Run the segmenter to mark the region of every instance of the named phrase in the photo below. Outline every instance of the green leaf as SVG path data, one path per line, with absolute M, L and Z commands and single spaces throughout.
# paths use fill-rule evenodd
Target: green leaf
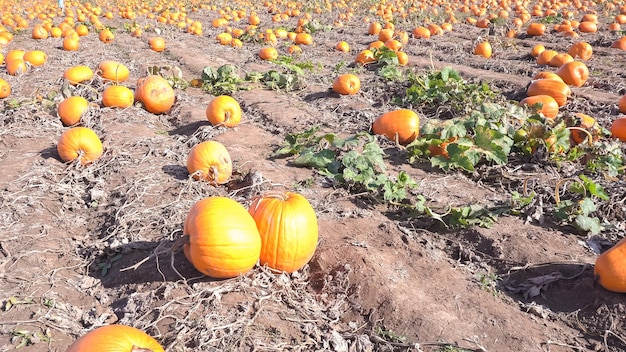
M 595 204 L 592 199 L 586 197 L 579 203 L 582 214 L 586 216 L 593 212 L 597 209 Z
M 318 169 L 325 169 L 334 161 L 337 155 L 334 151 L 327 149 L 323 149 L 315 153 L 314 151 L 308 150 L 303 151 L 293 162 L 294 165 L 302 167 L 310 167 Z
M 589 217 L 583 214 L 576 216 L 574 225 L 579 229 L 583 231 L 589 232 L 595 235 L 599 234 L 603 228 L 601 224 L 599 219 L 595 217 Z

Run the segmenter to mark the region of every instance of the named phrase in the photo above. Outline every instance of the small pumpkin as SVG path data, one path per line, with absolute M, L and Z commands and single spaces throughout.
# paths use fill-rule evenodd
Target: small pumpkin
M 174 90 L 166 79 L 159 75 L 151 75 L 138 79 L 135 91 L 135 99 L 143 104 L 146 110 L 154 114 L 160 114 L 170 110 L 175 101 L 176 96 Z
M 408 144 L 414 140 L 419 136 L 420 122 L 419 116 L 411 110 L 405 109 L 400 109 L 385 113 L 377 118 L 372 125 L 372 130 L 374 134 L 384 135 L 391 140 L 403 145 Z
M 311 34 L 304 32 L 297 34 L 294 41 L 296 45 L 312 45 L 313 43 L 313 39 L 311 35 Z
M 165 46 L 166 46 L 164 38 L 160 37 L 151 37 L 148 42 L 149 44 L 150 49 L 156 52 L 161 52 L 165 50 Z
M 107 44 L 109 44 L 113 42 L 115 37 L 111 30 L 107 28 L 104 29 L 99 32 L 99 40 L 104 43 Z
M 38 50 L 33 50 L 25 53 L 23 57 L 23 61 L 30 63 L 32 66 L 37 67 L 44 65 L 47 61 L 47 55 L 45 52 Z
M 612 121 L 611 127 L 610 130 L 613 138 L 618 138 L 621 142 L 626 142 L 626 116 L 622 116 Z
M 529 36 L 539 36 L 544 34 L 546 29 L 545 25 L 542 23 L 538 22 L 534 22 L 530 24 L 529 24 L 526 31 Z
M 81 65 L 77 65 L 79 66 L 74 66 L 67 69 L 64 72 L 63 78 L 68 80 L 70 84 L 74 85 L 91 80 L 93 77 L 93 71 L 87 66 Z
M 558 69 L 556 73 L 562 78 L 565 83 L 578 87 L 581 87 L 587 80 L 589 76 L 589 72 L 588 68 L 585 63 L 578 61 L 573 61 L 563 65 Z
M 527 96 L 544 95 L 548 95 L 554 98 L 557 103 L 559 107 L 564 106 L 567 102 L 568 97 L 571 95 L 571 90 L 567 84 L 563 82 L 558 80 L 548 79 L 542 79 L 538 80 L 533 80 L 527 89 Z
M 534 96 L 530 96 L 526 98 L 519 102 L 519 106 L 527 106 L 531 108 L 535 112 L 541 112 L 546 118 L 553 119 L 555 118 L 559 111 L 559 107 L 558 104 L 554 98 L 548 95 L 536 95 Z
M 348 43 L 345 41 L 341 41 L 336 44 L 335 49 L 342 52 L 348 52 L 350 51 L 350 47 Z
M 626 36 L 624 36 L 620 38 L 615 40 L 611 45 L 610 47 L 613 48 L 615 48 L 626 51 Z
M 626 94 L 625 94 L 621 96 L 618 101 L 618 108 L 621 113 L 626 113 Z
M 335 78 L 332 88 L 334 92 L 344 95 L 354 95 L 359 91 L 360 87 L 360 81 L 359 77 L 353 74 L 343 74 Z
M 111 60 L 106 60 L 99 63 L 97 71 L 98 75 L 102 77 L 103 79 L 115 82 L 117 83 L 126 81 L 128 78 L 130 73 L 128 67 L 121 63 Z
M 580 113 L 575 113 L 573 117 L 566 120 L 568 127 L 576 127 L 581 128 L 588 131 L 591 135 L 594 141 L 600 139 L 601 130 L 599 126 L 594 118 L 586 114 Z M 582 143 L 588 138 L 588 134 L 580 130 L 576 129 L 570 129 L 570 141 L 571 145 L 577 145 Z
M 241 108 L 237 100 L 230 96 L 226 95 L 222 95 L 213 99 L 208 105 L 206 111 L 206 117 L 213 126 L 222 125 L 229 128 L 232 128 L 238 125 L 242 116 Z
M 278 58 L 278 53 L 276 49 L 272 47 L 264 47 L 259 50 L 258 55 L 262 60 L 274 60 Z
M 57 108 L 57 114 L 65 126 L 71 126 L 75 125 L 79 123 L 82 116 L 87 110 L 89 107 L 89 103 L 84 97 L 80 96 L 71 96 L 60 102 Z
M 536 63 L 539 65 L 548 65 L 554 56 L 555 56 L 559 53 L 557 51 L 549 49 L 546 49 L 541 52 L 536 58 Z
M 164 352 L 163 347 L 153 338 L 143 331 L 133 327 L 124 325 L 114 324 L 99 327 L 82 336 L 71 345 L 66 352 L 160 352 Z
M 258 262 L 261 250 L 261 239 L 255 221 L 247 210 L 239 203 L 229 198 L 223 197 L 210 197 L 199 201 L 192 206 L 184 222 L 183 235 L 189 236 L 189 241 L 183 247 L 185 256 L 197 270 L 206 275 L 216 278 L 231 278 L 248 272 Z
M 127 108 L 133 105 L 134 101 L 134 92 L 127 87 L 118 85 L 114 85 L 106 87 L 102 94 L 102 104 L 107 107 Z
M 11 93 L 11 85 L 5 80 L 1 78 L 0 79 L 0 99 L 2 99 L 8 97 Z
M 375 62 L 376 60 L 373 52 L 369 49 L 365 49 L 360 52 L 357 55 L 354 62 L 359 64 L 364 65 Z
M 313 208 L 306 198 L 298 193 L 287 192 L 285 193 L 269 193 L 256 198 L 250 206 L 249 212 L 256 223 L 261 239 L 260 263 L 274 269 L 291 273 L 300 269 L 311 259 L 316 249 L 318 240 L 318 226 L 317 217 Z
M 548 64 L 549 66 L 554 67 L 560 67 L 567 63 L 574 61 L 573 57 L 567 53 L 558 53 L 551 58 Z
M 34 26 L 32 32 L 32 38 L 35 39 L 44 39 L 48 38 L 49 34 L 47 30 L 40 24 L 38 24 Z
M 67 51 L 78 51 L 79 49 L 79 40 L 75 38 L 71 37 L 65 37 L 62 44 L 63 49 Z
M 626 238 L 622 238 L 619 242 L 609 249 L 598 256 L 595 263 L 594 270 L 594 275 L 596 280 L 601 286 L 610 291 L 622 293 L 626 293 L 626 264 Z
M 187 159 L 187 169 L 189 173 L 194 179 L 206 181 L 214 185 L 226 183 L 232 174 L 232 161 L 230 155 L 225 147 L 220 143 L 216 141 L 204 141 L 193 147 L 189 153 Z
M 92 130 L 86 127 L 73 127 L 64 132 L 61 136 L 58 142 L 57 147 L 58 154 L 64 162 L 69 162 L 77 159 L 82 165 L 86 165 L 90 164 L 97 159 L 103 154 L 103 146 L 97 134 Z
M 473 53 L 474 55 L 478 55 L 483 57 L 486 58 L 490 58 L 492 54 L 492 49 L 491 44 L 487 41 L 483 41 L 475 46 Z

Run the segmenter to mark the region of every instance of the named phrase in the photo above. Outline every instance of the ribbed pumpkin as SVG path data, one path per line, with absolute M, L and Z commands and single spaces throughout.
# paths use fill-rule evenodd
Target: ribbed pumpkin
M 172 107 L 176 98 L 175 93 L 168 81 L 161 76 L 157 75 L 150 75 L 146 77 L 138 79 L 135 91 L 135 99 L 143 104 L 147 111 L 156 114 L 164 113 Z
M 163 347 L 153 338 L 144 332 L 140 330 L 130 326 L 114 324 L 99 327 L 82 336 L 71 345 L 66 352 L 164 352 Z
M 483 41 L 475 46 L 473 54 L 481 56 L 485 58 L 490 58 L 492 54 L 492 49 L 491 44 L 487 41 Z
M 574 44 L 569 48 L 568 52 L 573 58 L 578 57 L 584 61 L 586 61 L 590 59 L 593 53 L 593 49 L 591 45 L 586 42 L 582 41 Z
M 594 273 L 597 282 L 607 290 L 615 292 L 626 293 L 626 238 L 624 238 L 608 250 L 599 255 L 595 262 Z
M 115 61 L 110 60 L 106 60 L 99 63 L 97 72 L 103 79 L 108 80 L 115 82 L 123 82 L 127 80 L 130 74 L 129 70 L 125 65 Z
M 532 111 L 537 112 L 541 112 L 546 118 L 553 119 L 555 118 L 559 111 L 559 107 L 558 104 L 554 98 L 548 95 L 537 95 L 533 96 L 530 96 L 526 98 L 519 102 L 519 106 L 526 106 L 530 107 Z
M 555 56 L 559 53 L 557 51 L 549 49 L 546 49 L 541 52 L 536 58 L 536 63 L 539 65 L 548 65 L 554 56 Z
M 74 66 L 66 69 L 64 73 L 63 78 L 68 80 L 70 84 L 75 85 L 87 81 L 91 80 L 93 77 L 93 71 L 88 67 L 83 65 Z
M 549 66 L 554 67 L 560 67 L 567 63 L 574 61 L 573 57 L 567 53 L 559 53 L 555 55 L 550 59 Z
M 384 135 L 391 140 L 403 145 L 411 142 L 419 136 L 420 122 L 419 116 L 413 111 L 406 109 L 401 109 L 389 112 L 382 115 L 375 120 L 372 126 L 372 130 L 374 134 Z
M 132 106 L 134 102 L 134 92 L 127 87 L 118 85 L 112 85 L 114 86 L 109 86 L 103 91 L 102 96 L 102 104 L 107 107 L 111 107 L 126 108 Z
M 226 127 L 232 128 L 238 125 L 242 117 L 241 108 L 237 100 L 230 96 L 226 95 L 222 95 L 213 99 L 208 105 L 205 114 L 210 123 L 215 126 L 222 125 Z
M 533 80 L 527 89 L 527 96 L 548 95 L 554 98 L 557 103 L 559 107 L 564 106 L 567 102 L 567 100 L 571 93 L 571 90 L 567 84 L 561 81 L 550 79 L 542 79 L 538 80 Z
M 38 50 L 31 50 L 33 51 L 29 51 L 24 54 L 23 59 L 25 62 L 29 62 L 32 66 L 36 67 L 44 65 L 47 61 L 47 55 L 45 52 Z
M 610 130 L 612 134 L 612 137 L 617 138 L 622 142 L 626 142 L 626 116 L 624 116 L 616 119 L 612 121 L 612 122 Z
M 164 38 L 160 37 L 151 37 L 148 42 L 149 44 L 150 49 L 157 52 L 161 52 L 165 50 L 165 46 L 166 46 Z
M 87 110 L 89 106 L 89 102 L 83 97 L 79 96 L 72 96 L 65 99 L 59 103 L 57 109 L 57 113 L 64 125 L 68 126 L 72 126 L 80 122 L 81 117 Z
M 532 79 L 534 80 L 545 79 L 555 79 L 559 81 L 563 82 L 563 80 L 560 76 L 553 72 L 547 71 L 541 71 L 534 75 Z
M 539 36 L 544 34 L 546 29 L 544 23 L 534 22 L 530 24 L 529 24 L 526 31 L 529 36 Z
M 0 79 L 0 99 L 2 99 L 8 97 L 11 93 L 11 85 L 5 80 L 1 78 Z
M 57 148 L 58 153 L 62 160 L 66 162 L 73 161 L 77 159 L 83 166 L 91 163 L 100 157 L 103 153 L 103 146 L 97 134 L 92 130 L 86 127 L 73 127 L 63 133 L 58 141 Z
M 300 269 L 311 259 L 316 249 L 318 238 L 318 226 L 317 217 L 314 210 L 306 198 L 297 193 L 288 192 L 284 193 L 271 193 L 255 198 L 248 211 L 253 217 L 260 234 L 262 246 L 260 256 L 260 263 L 274 269 L 291 273 Z
M 7 60 L 6 61 L 6 69 L 8 74 L 14 76 L 18 76 L 22 74 L 26 73 L 28 67 L 27 66 L 24 60 L 17 58 L 19 59 Z
M 69 51 L 78 51 L 79 49 L 79 42 L 80 41 L 75 38 L 71 37 L 65 37 L 63 41 L 62 46 L 64 50 Z
M 589 76 L 589 71 L 585 63 L 578 61 L 573 61 L 563 65 L 558 69 L 556 73 L 562 78 L 565 83 L 578 87 L 581 87 L 587 80 Z
M 254 219 L 242 205 L 232 199 L 224 197 L 208 197 L 194 204 L 190 210 L 185 220 L 183 234 L 189 236 L 189 242 L 184 245 L 184 254 L 197 270 L 206 275 L 216 278 L 231 278 L 247 272 L 258 262 L 261 250 L 261 238 Z
M 232 163 L 231 158 L 226 148 L 220 143 L 216 141 L 204 141 L 193 147 L 188 155 L 187 162 L 187 168 L 189 173 L 194 179 L 207 181 L 213 184 L 221 184 L 226 183 L 232 174 Z
M 370 49 L 365 49 L 358 53 L 355 59 L 355 63 L 359 64 L 364 65 L 375 62 L 376 60 L 373 51 L 369 50 Z
M 110 30 L 106 28 L 102 30 L 101 30 L 99 34 L 99 40 L 104 43 L 107 44 L 109 44 L 113 42 L 115 37 L 111 30 Z
M 266 48 L 261 48 L 258 53 L 259 58 L 263 60 L 273 60 L 277 59 L 278 55 L 278 53 L 276 49 L 272 47 L 264 47 Z
M 343 74 L 335 78 L 332 88 L 334 92 L 344 95 L 353 95 L 357 93 L 360 89 L 360 81 L 359 77 L 353 74 Z

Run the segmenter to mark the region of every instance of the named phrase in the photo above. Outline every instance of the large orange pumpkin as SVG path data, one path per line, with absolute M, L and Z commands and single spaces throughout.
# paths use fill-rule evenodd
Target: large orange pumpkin
M 618 138 L 621 142 L 626 142 L 626 116 L 624 116 L 616 119 L 612 121 L 611 127 L 610 130 L 614 138 Z
M 483 41 L 475 46 L 473 53 L 474 55 L 478 55 L 483 57 L 486 58 L 490 58 L 492 54 L 492 48 L 491 44 L 487 41 Z
M 220 143 L 216 141 L 205 141 L 193 147 L 188 155 L 187 162 L 187 168 L 190 175 L 197 180 L 201 179 L 209 182 L 213 184 L 219 184 L 226 183 L 232 174 L 232 163 L 231 158 L 226 148 Z
M 226 95 L 222 95 L 213 99 L 208 105 L 205 113 L 208 120 L 213 126 L 221 125 L 232 128 L 238 125 L 242 117 L 241 108 L 237 100 L 230 96 Z
M 413 111 L 406 109 L 400 109 L 394 111 L 388 112 L 377 118 L 372 125 L 372 130 L 374 134 L 384 135 L 391 140 L 403 145 L 411 142 L 419 136 L 420 122 L 419 116 Z
M 258 55 L 262 60 L 274 60 L 278 58 L 278 54 L 277 50 L 273 47 L 264 47 L 259 50 Z
M 560 107 L 566 104 L 567 100 L 571 93 L 571 90 L 567 84 L 563 82 L 558 80 L 548 79 L 542 79 L 538 80 L 533 80 L 527 89 L 527 96 L 544 95 L 548 95 L 554 98 L 559 106 Z
M 129 76 L 129 69 L 125 65 L 115 61 L 110 60 L 106 60 L 99 63 L 97 72 L 103 79 L 108 80 L 115 82 L 123 82 L 127 80 Z
M 38 50 L 31 50 L 33 51 L 29 51 L 24 54 L 23 59 L 25 62 L 29 62 L 31 65 L 36 67 L 41 66 L 45 64 L 47 60 L 47 55 L 45 52 Z
M 87 110 L 89 106 L 89 102 L 85 98 L 81 96 L 72 96 L 65 99 L 59 103 L 57 109 L 57 113 L 64 125 L 68 126 L 72 126 L 80 122 L 81 117 Z
M 626 113 L 626 94 L 625 94 L 621 96 L 618 101 L 618 108 L 621 113 Z
M 133 105 L 134 101 L 134 92 L 127 87 L 118 85 L 112 85 L 114 86 L 109 86 L 103 91 L 102 96 L 102 104 L 107 107 L 127 108 Z
M 166 79 L 158 75 L 151 75 L 138 79 L 135 91 L 135 99 L 143 104 L 147 111 L 156 114 L 164 113 L 172 107 L 175 101 L 176 96 L 174 90 Z
M 11 93 L 11 85 L 5 80 L 0 78 L 0 99 L 2 99 L 8 97 Z
M 152 51 L 160 52 L 164 51 L 166 46 L 164 38 L 160 37 L 151 37 L 148 42 L 150 49 L 154 50 Z
M 565 83 L 578 87 L 582 86 L 587 80 L 589 75 L 589 71 L 585 63 L 578 61 L 573 61 L 563 65 L 558 69 L 556 73 L 562 78 Z
M 99 327 L 82 336 L 71 345 L 66 352 L 156 352 L 164 352 L 163 347 L 153 338 L 144 332 L 140 330 L 130 326 L 114 324 Z
M 584 61 L 586 61 L 590 59 L 593 53 L 593 49 L 591 45 L 589 43 L 582 41 L 581 41 L 574 44 L 568 49 L 568 53 L 573 57 L 578 57 Z
M 608 250 L 599 255 L 595 263 L 594 270 L 594 274 L 598 283 L 606 289 L 615 292 L 626 293 L 626 238 L 624 238 Z
M 68 80 L 70 84 L 75 85 L 87 81 L 91 80 L 93 77 L 93 71 L 87 66 L 81 65 L 77 65 L 79 66 L 74 66 L 69 68 L 65 70 L 63 78 Z
M 539 22 L 534 22 L 530 24 L 529 24 L 526 31 L 529 36 L 539 36 L 544 34 L 546 29 L 544 24 Z
M 332 88 L 334 92 L 344 95 L 354 95 L 359 91 L 360 87 L 360 79 L 356 75 L 347 73 L 349 74 L 343 74 L 335 78 Z
M 183 234 L 189 236 L 189 242 L 184 245 L 183 249 L 186 257 L 196 269 L 206 275 L 216 278 L 231 278 L 247 272 L 258 262 L 261 250 L 261 238 L 254 219 L 242 205 L 232 199 L 224 197 L 208 197 L 194 204 L 190 210 L 185 220 Z
M 73 161 L 77 159 L 83 166 L 91 163 L 100 157 L 103 153 L 103 146 L 97 134 L 92 130 L 86 127 L 73 127 L 63 133 L 60 138 L 57 145 L 57 150 L 59 155 L 63 161 L 68 162 Z
M 531 108 L 535 112 L 541 112 L 546 118 L 553 119 L 555 118 L 559 111 L 559 107 L 558 104 L 554 98 L 548 95 L 536 95 L 534 96 L 530 96 L 526 98 L 519 102 L 519 106 L 527 106 Z
M 315 212 L 307 199 L 298 193 L 287 192 L 285 193 L 270 193 L 256 198 L 250 206 L 249 211 L 255 221 L 261 237 L 261 244 L 260 263 L 274 269 L 291 273 L 300 269 L 311 259 L 316 249 L 318 238 L 318 224 Z

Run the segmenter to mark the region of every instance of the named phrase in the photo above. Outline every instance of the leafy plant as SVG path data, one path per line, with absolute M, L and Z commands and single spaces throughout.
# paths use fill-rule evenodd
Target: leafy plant
M 33 345 L 37 343 L 44 342 L 50 342 L 52 336 L 50 330 L 46 329 L 44 333 L 38 332 L 31 332 L 27 330 L 16 330 L 12 331 L 12 334 L 14 343 L 17 342 L 16 349 L 24 347 Z
M 215 69 L 209 66 L 205 67 L 201 75 L 202 85 L 203 90 L 215 96 L 224 95 L 231 95 L 234 91 L 250 89 L 245 84 L 245 80 L 240 77 L 235 66 L 227 64 L 228 65 L 223 65 Z
M 389 81 L 398 81 L 404 79 L 404 71 L 400 68 L 398 58 L 396 52 L 384 46 L 380 48 L 376 49 L 373 51 L 376 64 L 370 66 L 377 68 L 377 74 L 383 78 Z
M 388 329 L 384 326 L 380 325 L 377 325 L 374 329 L 374 333 L 384 340 L 390 342 L 400 343 L 404 343 L 407 340 L 406 337 L 395 332 L 390 329 Z
M 151 66 L 147 68 L 148 75 L 157 75 L 161 76 L 168 81 L 172 88 L 186 89 L 190 84 L 185 80 L 183 78 L 182 72 L 179 67 L 175 66 L 171 66 Z
M 610 200 L 609 196 L 603 187 L 584 175 L 580 175 L 578 179 L 571 180 L 566 178 L 557 183 L 556 192 L 556 198 L 557 202 L 553 212 L 554 217 L 564 223 L 570 224 L 580 231 L 596 234 L 600 233 L 604 228 L 598 217 L 592 215 L 598 209 L 595 200 Z M 560 200 L 559 191 L 560 185 L 570 181 L 575 181 L 567 188 L 571 193 L 576 194 L 583 195 L 583 198 L 576 201 L 575 199 Z

